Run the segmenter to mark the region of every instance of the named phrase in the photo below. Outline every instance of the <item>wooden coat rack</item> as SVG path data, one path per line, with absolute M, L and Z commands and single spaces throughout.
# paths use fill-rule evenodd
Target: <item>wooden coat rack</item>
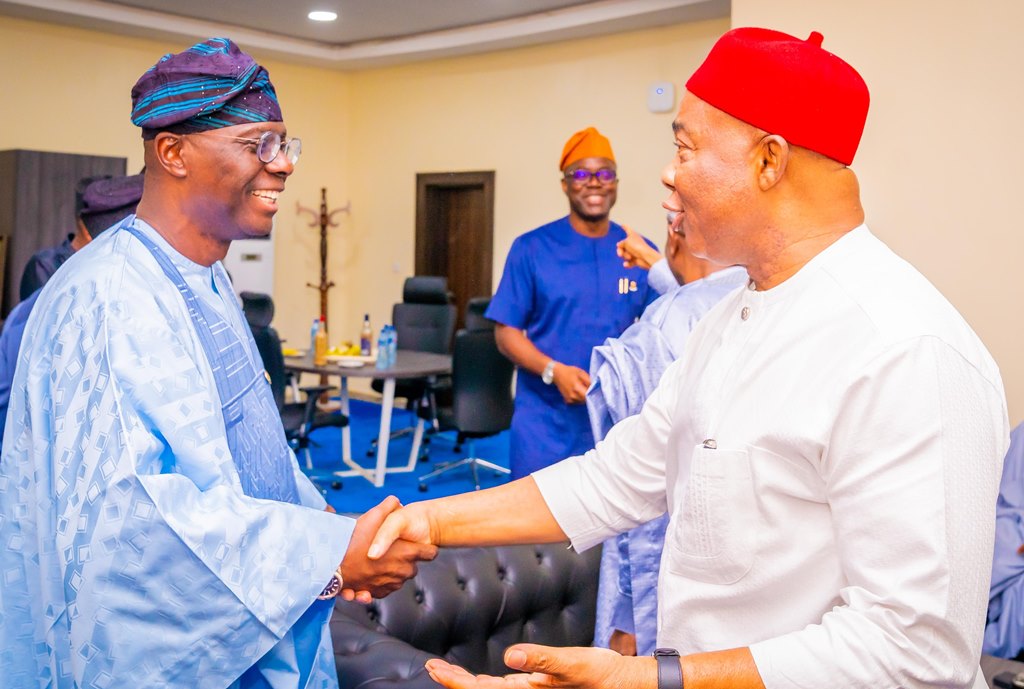
M 349 213 L 351 203 L 328 212 L 326 193 L 326 188 L 321 188 L 321 199 L 319 213 L 309 208 L 304 207 L 297 201 L 297 214 L 308 213 L 315 219 L 308 226 L 313 227 L 319 226 L 320 232 L 320 280 L 318 284 L 307 283 L 308 287 L 319 290 L 320 294 L 320 314 L 325 318 L 325 325 L 328 312 L 328 292 L 336 283 L 328 280 L 327 271 L 327 229 L 338 225 L 334 218 L 338 213 Z

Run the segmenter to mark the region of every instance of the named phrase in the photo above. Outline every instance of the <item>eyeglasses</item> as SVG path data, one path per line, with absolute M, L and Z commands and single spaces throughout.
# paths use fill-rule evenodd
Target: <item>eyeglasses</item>
M 616 170 L 609 168 L 602 168 L 595 171 L 591 171 L 584 168 L 579 168 L 564 174 L 566 181 L 579 185 L 587 184 L 592 178 L 596 178 L 599 183 L 604 184 L 610 184 L 618 180 Z
M 262 164 L 270 164 L 275 160 L 283 148 L 285 157 L 292 165 L 296 164 L 301 154 L 302 147 L 300 138 L 293 138 L 283 141 L 276 131 L 271 130 L 265 132 L 258 138 L 246 138 L 207 133 L 206 135 L 232 139 L 243 144 L 254 146 L 257 157 Z

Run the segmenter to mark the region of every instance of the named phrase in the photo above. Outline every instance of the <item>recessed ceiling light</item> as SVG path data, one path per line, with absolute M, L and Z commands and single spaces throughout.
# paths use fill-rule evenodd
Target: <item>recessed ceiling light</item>
M 332 11 L 311 11 L 308 15 L 309 20 L 325 22 L 334 21 L 337 19 L 337 13 Z

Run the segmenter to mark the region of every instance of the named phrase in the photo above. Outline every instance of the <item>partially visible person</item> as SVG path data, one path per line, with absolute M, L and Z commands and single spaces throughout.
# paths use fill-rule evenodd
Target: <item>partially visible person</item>
M 132 122 L 141 128 L 146 167 L 143 194 L 136 211 L 73 256 L 42 291 L 26 325 L 14 381 L 0 467 L 0 688 L 183 687 L 246 689 L 330 689 L 338 684 L 328 625 L 335 595 L 364 600 L 393 591 L 416 572 L 416 561 L 434 556 L 435 547 L 401 542 L 377 563 L 365 557 L 371 536 L 399 502 L 391 497 L 356 520 L 330 513 L 321 494 L 301 471 L 287 441 L 264 367 L 221 263 L 233 239 L 270 236 L 279 198 L 302 152 L 300 140 L 288 137 L 277 96 L 266 70 L 228 39 L 214 38 L 164 58 L 141 76 L 132 91 Z
M 687 339 L 699 320 L 728 293 L 747 284 L 748 276 L 742 266 L 725 267 L 697 257 L 690 250 L 678 214 L 670 213 L 664 257 L 633 232 L 619 244 L 619 256 L 650 270 L 650 283 L 655 285 L 660 270 L 665 270 L 674 287 L 645 309 L 639 321 L 628 328 L 619 338 L 611 338 L 593 351 L 590 369 L 592 384 L 587 394 L 587 405 L 595 441 L 601 441 L 617 422 L 639 413 L 669 365 L 682 355 Z M 667 513 L 605 542 L 602 558 L 594 644 L 611 648 L 624 655 L 648 655 L 655 650 L 657 625 L 657 583 L 668 520 Z
M 39 250 L 31 257 L 24 267 L 19 287 L 19 299 L 23 301 L 46 283 L 59 267 L 100 233 L 114 223 L 132 212 L 141 194 L 142 174 L 129 177 L 95 176 L 84 178 L 75 186 L 75 232 L 69 234 L 61 244 Z M 92 191 L 87 194 L 86 190 L 93 185 Z
M 511 479 L 519 478 L 572 454 L 582 453 L 594 446 L 584 402 L 590 381 L 587 369 L 593 347 L 626 329 L 658 295 L 647 284 L 646 270 L 623 267 L 616 255 L 616 244 L 627 236 L 621 226 L 609 219 L 618 191 L 617 169 L 610 141 L 591 126 L 572 135 L 564 146 L 559 165 L 562 175 L 561 185 L 569 203 L 569 215 L 517 237 L 510 250 L 499 285 L 485 316 L 497 322 L 496 337 L 500 350 L 519 367 L 510 440 Z
M 1014 429 L 1004 463 L 996 511 L 995 543 L 989 602 L 983 649 L 986 654 L 1004 658 L 1018 658 L 1024 651 L 1024 422 Z
M 32 257 L 23 276 L 22 285 L 40 284 L 9 313 L 0 333 L 0 442 L 2 440 L 6 422 L 11 383 L 14 377 L 17 356 L 26 323 L 43 285 L 60 266 L 76 251 L 126 216 L 134 213 L 142 194 L 143 174 L 131 176 L 105 176 L 84 178 L 76 187 L 76 220 L 79 230 L 73 237 L 57 248 L 40 252 Z
M 507 689 L 511 687 L 629 687 L 633 689 L 734 689 L 986 687 L 979 668 L 991 572 L 997 491 L 1009 433 L 1005 395 L 998 368 L 979 337 L 928 280 L 869 231 L 852 162 L 865 128 L 868 88 L 854 68 L 824 48 L 820 32 L 803 39 L 767 29 L 736 28 L 723 35 L 688 82 L 673 125 L 676 152 L 663 174 L 666 210 L 681 213 L 679 225 L 693 254 L 723 265 L 744 265 L 751 279 L 749 288 L 732 291 L 703 317 L 639 414 L 617 423 L 595 449 L 494 489 L 412 504 L 388 516 L 370 549 L 372 558 L 396 537 L 443 546 L 570 541 L 580 551 L 667 512 L 670 516 L 658 585 L 658 652 L 655 658 L 628 658 L 606 649 L 516 645 L 506 651 L 506 664 L 526 674 L 502 678 L 470 674 L 437 658 L 426 662 L 431 678 L 453 689 Z

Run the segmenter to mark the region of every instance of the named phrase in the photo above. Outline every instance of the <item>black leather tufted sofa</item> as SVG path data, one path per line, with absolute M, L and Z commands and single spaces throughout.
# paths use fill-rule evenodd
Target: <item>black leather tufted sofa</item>
M 435 561 L 420 564 L 418 575 L 395 593 L 368 606 L 339 600 L 330 624 L 341 689 L 388 689 L 392 687 L 438 689 L 423 669 L 425 660 L 440 656 L 473 672 L 500 675 L 509 672 L 502 661 L 504 650 L 513 643 L 526 642 L 557 646 L 590 646 L 594 630 L 600 547 L 579 555 L 562 544 L 442 549 Z

